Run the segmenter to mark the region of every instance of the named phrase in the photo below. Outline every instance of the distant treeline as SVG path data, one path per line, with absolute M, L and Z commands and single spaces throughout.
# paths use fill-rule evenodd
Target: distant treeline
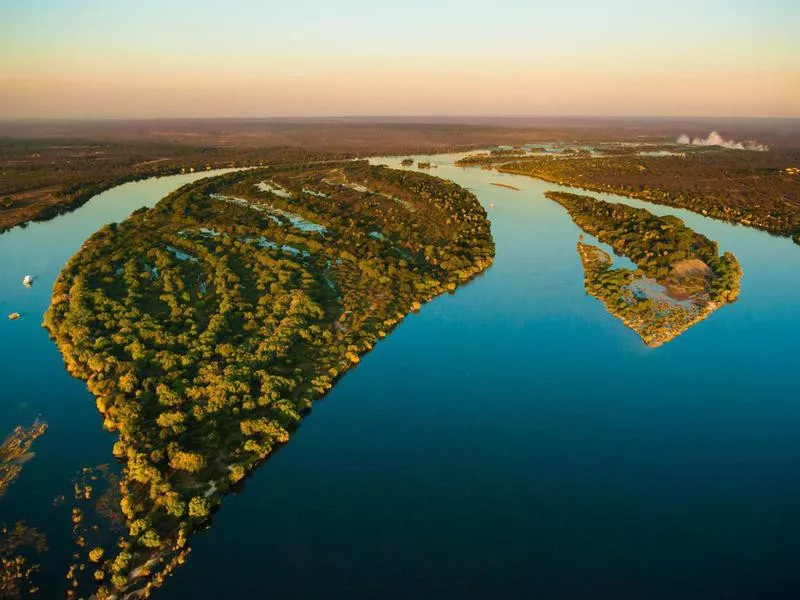
M 123 143 L 76 140 L 8 140 L 0 140 L 0 232 L 30 221 L 43 221 L 77 208 L 99 193 L 123 183 L 151 177 L 229 167 L 235 167 L 348 157 L 344 155 L 311 154 L 295 148 L 208 148 L 140 142 Z
M 790 236 L 800 244 L 800 175 L 791 172 L 792 167 L 800 166 L 800 151 L 768 152 L 753 152 L 733 150 L 707 149 L 702 151 L 690 151 L 682 155 L 659 156 L 561 157 L 526 157 L 525 161 L 504 164 L 498 169 L 503 172 L 528 175 L 553 182 L 594 191 L 615 193 L 659 204 L 683 208 L 718 219 L 750 226 L 783 236 Z

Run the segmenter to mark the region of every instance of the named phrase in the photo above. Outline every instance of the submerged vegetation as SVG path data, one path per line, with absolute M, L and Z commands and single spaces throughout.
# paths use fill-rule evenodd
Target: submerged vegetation
M 675 216 L 658 217 L 645 210 L 602 201 L 591 197 L 559 192 L 549 192 L 545 195 L 565 207 L 576 224 L 585 232 L 610 245 L 617 254 L 626 256 L 636 264 L 637 270 L 614 268 L 612 257 L 600 248 L 580 241 L 577 248 L 584 268 L 586 292 L 602 301 L 609 311 L 637 333 L 648 346 L 656 347 L 676 337 L 720 307 L 737 299 L 742 271 L 737 259 L 729 252 L 719 255 L 717 244 L 687 227 Z
M 0 598 L 7 599 L 16 599 L 27 598 L 35 595 L 38 589 L 33 582 L 33 577 L 39 569 L 39 564 L 33 562 L 32 557 L 40 555 L 48 550 L 47 538 L 35 528 L 27 526 L 24 522 L 17 522 L 14 526 L 10 527 L 4 525 L 0 526 Z
M 23 522 L 18 522 L 11 526 L 0 524 L 0 598 L 14 599 L 28 597 L 38 591 L 32 580 L 33 575 L 39 570 L 39 566 L 33 559 L 47 550 L 46 537 L 33 527 L 29 527 Z M 46 431 L 47 425 L 37 419 L 29 428 L 18 426 L 0 445 L 0 499 L 4 495 L 8 487 L 19 475 L 25 462 L 34 456 L 30 449 L 34 441 Z
M 183 187 L 150 210 L 141 209 L 121 224 L 111 224 L 88 239 L 59 275 L 44 323 L 59 346 L 70 373 L 86 381 L 108 428 L 119 435 L 113 451 L 125 466 L 119 486 L 126 531 L 117 544 L 93 547 L 87 560 L 95 566 L 82 586 L 99 587 L 99 597 L 146 594 L 187 557 L 189 535 L 205 525 L 223 496 L 283 442 L 315 400 L 409 313 L 439 294 L 453 290 L 487 268 L 493 260 L 494 247 L 485 211 L 471 193 L 452 183 L 419 173 L 370 166 L 365 161 L 281 166 L 225 175 Z
M 10 484 L 14 481 L 21 471 L 24 463 L 34 455 L 29 451 L 34 441 L 46 431 L 47 425 L 38 419 L 28 428 L 18 426 L 0 445 L 0 499 Z

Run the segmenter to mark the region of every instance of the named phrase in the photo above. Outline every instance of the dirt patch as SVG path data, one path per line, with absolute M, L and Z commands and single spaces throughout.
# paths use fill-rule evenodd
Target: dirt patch
M 673 263 L 671 269 L 672 276 L 680 278 L 689 277 L 708 277 L 712 275 L 712 270 L 707 264 L 700 260 L 695 258 L 686 259 Z
M 662 282 L 666 287 L 668 295 L 678 301 L 693 299 L 697 300 L 706 295 L 708 282 L 713 276 L 713 271 L 707 264 L 696 258 L 678 261 L 672 264 L 669 277 Z

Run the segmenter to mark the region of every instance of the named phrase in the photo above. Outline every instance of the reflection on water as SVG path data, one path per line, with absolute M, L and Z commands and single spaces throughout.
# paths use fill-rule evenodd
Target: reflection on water
M 594 196 L 681 217 L 687 225 L 735 253 L 745 271 L 740 299 L 665 346 L 652 351 L 584 291 L 582 267 L 574 246 L 580 232 L 563 209 L 542 196 L 549 189 L 571 190 L 529 178 L 453 167 L 454 156 L 416 156 L 413 161 L 437 164 L 434 174 L 473 189 L 489 212 L 498 251 L 492 268 L 465 288 L 427 304 L 383 341 L 317 405 L 294 436 L 215 517 L 214 527 L 196 538 L 191 558 L 159 591 L 157 598 L 269 597 L 274 598 L 590 597 L 649 598 L 790 597 L 800 583 L 794 549 L 800 533 L 799 497 L 800 411 L 794 374 L 800 327 L 800 252 L 793 242 L 682 211 L 603 194 Z M 0 503 L 0 513 L 11 522 L 24 519 L 47 534 L 50 548 L 41 572 L 42 598 L 61 595 L 72 551 L 70 502 L 53 507 L 54 497 L 72 494 L 72 480 L 83 466 L 109 462 L 112 443 L 83 384 L 65 375 L 60 356 L 39 325 L 56 274 L 85 238 L 100 226 L 164 195 L 182 180 L 169 178 L 120 186 L 75 213 L 0 235 L 0 310 L 24 313 L 19 321 L 0 320 L 0 363 L 4 380 L 0 416 L 3 432 L 42 415 L 51 427 L 36 443 L 36 454 Z M 30 289 L 20 285 L 25 273 L 39 278 Z M 514 185 L 519 192 L 490 185 L 492 181 Z M 375 161 L 399 167 L 400 158 Z
M 13 322 L 0 314 L 0 391 L 0 436 L 10 432 L 18 423 L 31 423 L 40 415 L 48 424 L 47 434 L 35 441 L 36 459 L 27 462 L 14 484 L 0 500 L 0 514 L 7 525 L 20 521 L 47 535 L 49 550 L 36 575 L 41 597 L 57 597 L 63 594 L 65 576 L 72 560 L 73 542 L 70 526 L 73 516 L 69 504 L 55 500 L 72 494 L 74 478 L 87 466 L 111 462 L 113 437 L 102 429 L 102 421 L 84 384 L 67 376 L 60 355 L 41 325 L 55 279 L 62 267 L 87 237 L 107 223 L 122 220 L 137 208 L 154 205 L 159 199 L 182 185 L 213 175 L 231 171 L 226 170 L 171 176 L 128 183 L 102 193 L 77 210 L 48 221 L 17 228 L 0 235 L 0 313 L 17 312 L 23 316 Z M 25 274 L 34 275 L 34 285 L 24 286 L 22 281 Z
M 45 535 L 21 521 L 11 524 L 0 521 L 0 597 L 9 599 L 26 597 L 34 593 L 37 587 L 33 579 L 40 567 L 38 563 L 47 549 L 47 540 Z M 18 426 L 0 444 L 0 499 L 4 495 L 7 489 L 22 472 L 23 465 L 32 459 L 35 455 L 30 449 L 36 439 L 46 431 L 47 425 L 37 419 L 29 428 Z
M 580 232 L 564 209 L 543 197 L 545 190 L 571 190 L 529 178 L 453 167 L 454 156 L 414 156 L 413 163 L 433 161 L 435 174 L 472 189 L 487 208 L 498 250 L 493 267 L 470 285 L 423 307 L 376 347 L 307 417 L 289 445 L 271 459 L 215 517 L 214 527 L 195 540 L 192 558 L 162 589 L 163 598 L 268 595 L 273 598 L 486 597 L 710 599 L 724 597 L 791 597 L 800 581 L 793 549 L 800 530 L 797 508 L 800 407 L 791 373 L 800 329 L 800 250 L 790 241 L 689 213 L 604 194 L 595 196 L 681 217 L 688 226 L 736 254 L 744 270 L 740 299 L 666 345 L 651 350 L 585 292 L 575 244 Z M 491 186 L 492 181 L 518 186 L 520 192 Z M 375 160 L 399 168 L 402 157 Z

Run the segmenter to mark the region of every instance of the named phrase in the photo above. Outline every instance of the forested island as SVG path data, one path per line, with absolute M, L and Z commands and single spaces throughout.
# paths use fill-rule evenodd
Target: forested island
M 127 532 L 119 541 L 93 547 L 71 573 L 81 588 L 93 587 L 100 598 L 147 596 L 187 556 L 190 534 L 205 526 L 222 497 L 286 440 L 305 412 L 351 367 L 410 312 L 425 302 L 470 280 L 493 263 L 494 246 L 486 213 L 473 194 L 452 183 L 423 174 L 349 161 L 340 163 L 279 165 L 215 177 L 181 188 L 150 209 L 140 209 L 123 223 L 109 225 L 88 239 L 59 275 L 45 320 L 71 374 L 86 381 L 107 428 L 119 436 L 113 452 L 124 464 L 120 504 Z
M 757 228 L 779 235 L 791 237 L 800 245 L 800 180 L 791 170 L 800 164 L 800 151 L 773 151 L 763 152 L 677 146 L 684 151 L 654 156 L 626 152 L 611 156 L 529 156 L 522 160 L 507 163 L 497 167 L 500 172 L 533 176 L 550 182 L 582 188 L 586 190 L 619 194 L 659 204 L 687 209 L 713 218 Z
M 717 243 L 685 226 L 682 220 L 673 216 L 659 217 L 645 210 L 603 201 L 587 196 L 558 192 L 547 192 L 546 196 L 565 207 L 576 224 L 585 232 L 610 245 L 616 254 L 626 256 L 637 265 L 637 270 L 614 268 L 612 257 L 600 248 L 582 241 L 578 241 L 578 251 L 584 270 L 586 292 L 604 303 L 608 311 L 637 333 L 648 346 L 657 347 L 675 338 L 722 306 L 735 301 L 739 293 L 742 271 L 738 261 L 729 251 L 719 256 Z

